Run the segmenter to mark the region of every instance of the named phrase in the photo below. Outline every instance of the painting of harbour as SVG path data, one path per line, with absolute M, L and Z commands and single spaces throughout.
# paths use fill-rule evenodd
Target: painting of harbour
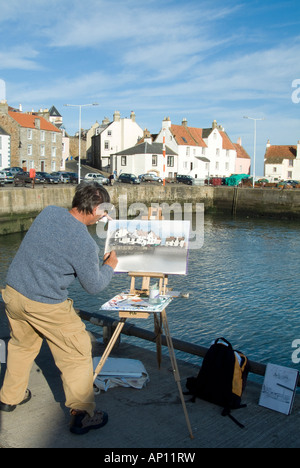
M 187 264 L 190 228 L 190 221 L 171 221 L 119 220 L 117 221 L 110 221 L 108 227 L 105 253 L 115 250 L 117 254 L 119 261 L 116 272 L 130 272 L 128 271 L 174 274 L 179 274 L 183 275 L 187 274 Z

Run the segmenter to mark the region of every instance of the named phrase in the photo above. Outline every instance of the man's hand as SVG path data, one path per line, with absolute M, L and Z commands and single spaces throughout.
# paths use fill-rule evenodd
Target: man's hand
M 103 264 L 105 265 L 109 265 L 110 266 L 114 269 L 115 269 L 118 263 L 118 261 L 117 256 L 115 251 L 111 251 L 111 252 L 105 255 L 103 260 Z

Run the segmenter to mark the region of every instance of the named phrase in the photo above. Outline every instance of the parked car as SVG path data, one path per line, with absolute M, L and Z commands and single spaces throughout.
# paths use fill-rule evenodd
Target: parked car
M 194 179 L 191 176 L 187 175 L 177 175 L 176 178 L 177 183 L 181 183 L 189 185 L 193 185 L 193 183 Z
M 13 179 L 14 186 L 16 186 L 20 185 L 25 186 L 27 183 L 30 184 L 32 183 L 32 179 L 29 174 L 29 172 L 24 172 L 16 174 Z M 35 184 L 45 183 L 45 179 L 41 176 L 37 174 L 36 175 L 35 180 Z
M 70 182 L 70 178 L 67 173 L 66 173 L 62 171 L 56 171 L 58 172 L 53 172 L 49 175 L 54 176 L 60 177 L 59 178 L 61 183 L 68 183 Z
M 299 186 L 300 184 L 300 182 L 296 180 L 289 180 L 285 181 L 285 184 L 289 186 L 292 186 L 294 188 Z
M 21 172 L 21 173 L 23 172 L 23 168 L 19 167 L 7 167 L 9 168 L 5 168 L 2 170 L 9 172 L 14 176 L 19 173 Z
M 144 182 L 157 182 L 162 183 L 163 179 L 162 178 L 158 176 L 153 174 L 154 173 L 151 173 L 147 174 L 143 174 L 141 178 L 141 181 Z
M 66 172 L 65 174 L 69 177 L 70 181 L 70 183 L 78 183 L 78 173 L 72 172 Z
M 14 178 L 13 174 L 10 171 L 4 170 L 2 171 L 5 184 L 10 183 L 12 183 Z
M 37 174 L 36 175 L 41 177 L 42 178 L 48 183 L 54 184 L 58 184 L 60 181 L 60 177 L 55 175 L 52 175 L 46 172 L 39 171 L 35 173 Z
M 5 179 L 6 175 L 4 171 L 0 171 L 0 186 L 4 186 L 5 184 Z
M 119 178 L 118 176 L 118 181 L 122 183 L 136 184 L 140 184 L 141 183 L 140 179 L 133 174 L 123 173 L 124 174 L 120 174 Z
M 86 182 L 96 182 L 103 185 L 109 185 L 109 179 L 99 173 L 89 173 L 85 175 L 84 180 Z

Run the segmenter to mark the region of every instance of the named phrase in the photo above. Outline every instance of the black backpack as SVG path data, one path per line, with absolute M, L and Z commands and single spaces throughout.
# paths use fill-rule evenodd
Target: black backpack
M 230 414 L 230 410 L 235 409 L 242 408 L 246 406 L 241 404 L 242 394 L 245 388 L 246 383 L 249 370 L 248 360 L 246 356 L 239 351 L 235 351 L 230 343 L 223 338 L 218 338 L 210 348 L 204 358 L 202 366 L 197 377 L 190 377 L 187 379 L 186 386 L 188 390 L 185 394 L 193 395 L 192 401 L 195 401 L 197 397 L 217 405 L 223 407 L 222 416 L 228 416 L 237 424 L 242 428 L 244 427 Z

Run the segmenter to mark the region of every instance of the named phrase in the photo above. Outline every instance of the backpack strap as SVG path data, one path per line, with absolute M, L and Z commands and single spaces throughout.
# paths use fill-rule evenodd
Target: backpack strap
M 242 429 L 243 429 L 246 427 L 241 423 L 234 417 L 232 415 L 229 408 L 224 408 L 222 412 L 222 416 L 227 416 L 236 424 Z M 247 406 L 245 405 L 241 405 L 241 407 Z

